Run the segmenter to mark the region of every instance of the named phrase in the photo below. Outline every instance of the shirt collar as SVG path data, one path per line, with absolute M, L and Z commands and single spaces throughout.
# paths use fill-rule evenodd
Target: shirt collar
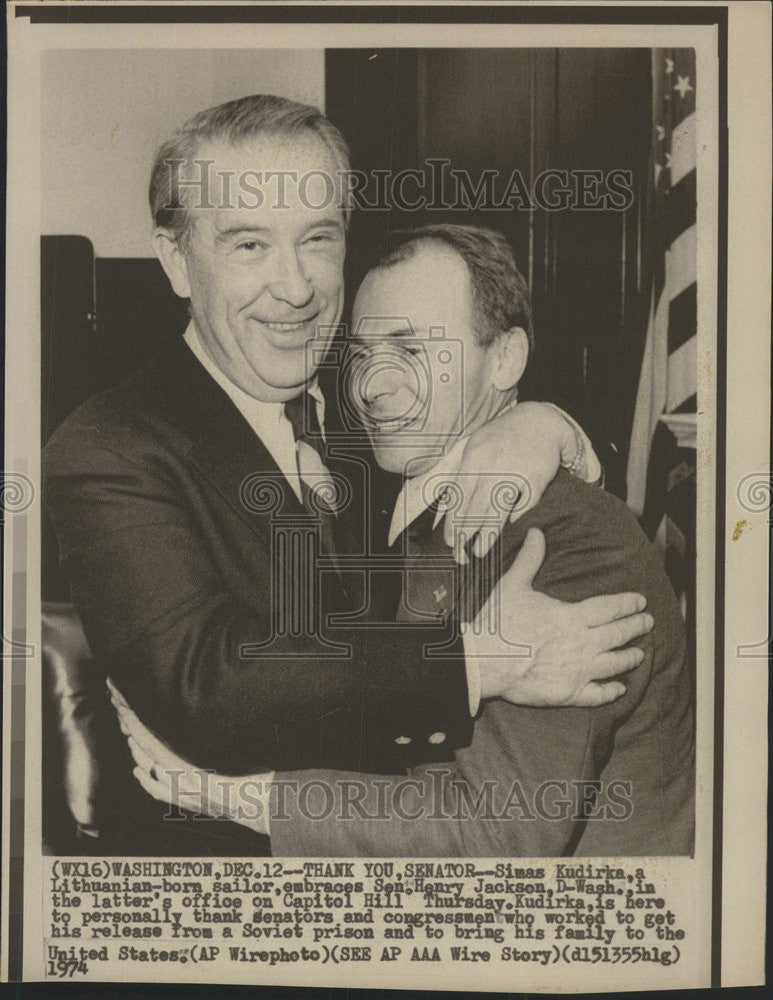
M 439 505 L 433 525 L 433 531 L 442 519 L 445 513 L 441 496 L 445 485 L 458 471 L 468 436 L 459 439 L 446 454 L 426 472 L 406 480 L 395 504 L 389 531 L 388 542 L 390 547 L 403 531 L 438 499 Z
M 210 357 L 204 348 L 193 320 L 191 320 L 184 335 L 184 340 L 195 356 L 209 374 L 231 399 L 242 414 L 253 424 L 256 420 L 262 424 L 277 423 L 284 418 L 284 402 L 268 402 L 257 399 L 247 393 L 229 379 Z M 324 434 L 324 412 L 325 402 L 316 375 L 307 386 L 306 390 L 316 401 L 319 422 Z
M 440 459 L 426 472 L 406 480 L 396 502 L 389 531 L 388 542 L 390 546 L 409 525 L 437 500 L 439 501 L 438 509 L 433 524 L 433 531 L 444 517 L 447 508 L 441 499 L 445 486 L 454 478 L 460 467 L 463 454 L 469 435 L 458 439 L 445 456 Z M 503 407 L 496 415 L 497 417 L 517 404 L 517 397 Z

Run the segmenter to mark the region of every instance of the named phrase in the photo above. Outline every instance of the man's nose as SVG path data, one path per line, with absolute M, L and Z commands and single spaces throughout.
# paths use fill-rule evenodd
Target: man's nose
M 269 284 L 269 290 L 274 298 L 285 302 L 295 308 L 301 308 L 309 303 L 314 295 L 314 289 L 305 272 L 296 250 L 292 248 L 278 254 L 276 259 L 274 276 Z
M 393 380 L 383 374 L 378 374 L 366 377 L 361 387 L 361 396 L 366 405 L 370 406 L 382 399 L 393 394 L 394 390 Z
M 398 373 L 393 365 L 375 353 L 367 362 L 361 364 L 355 375 L 355 393 L 357 402 L 366 409 L 386 400 L 398 390 Z

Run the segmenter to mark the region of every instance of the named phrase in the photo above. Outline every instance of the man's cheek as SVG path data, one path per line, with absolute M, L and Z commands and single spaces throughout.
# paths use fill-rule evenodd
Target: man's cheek
M 344 252 L 337 250 L 332 250 L 324 254 L 317 255 L 309 268 L 311 275 L 320 288 L 324 288 L 330 295 L 343 290 L 344 278 L 343 266 L 344 262 Z

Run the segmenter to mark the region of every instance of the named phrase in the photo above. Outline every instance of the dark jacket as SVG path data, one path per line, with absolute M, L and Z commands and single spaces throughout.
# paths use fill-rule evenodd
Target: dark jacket
M 462 643 L 446 630 L 389 625 L 372 595 L 364 613 L 368 522 L 364 518 L 368 463 L 359 454 L 330 463 L 352 486 L 349 506 L 339 519 L 341 540 L 355 554 L 354 568 L 339 574 L 320 544 L 318 527 L 303 508 L 270 455 L 234 405 L 181 340 L 124 383 L 87 401 L 54 434 L 44 452 L 44 500 L 56 530 L 62 565 L 91 648 L 144 723 L 192 761 L 230 774 L 267 768 L 327 766 L 390 770 L 434 757 L 428 735 L 442 729 L 451 749 L 466 744 L 471 736 Z M 446 642 L 446 652 L 434 659 L 424 655 L 426 645 Z
M 378 786 L 368 776 L 317 771 L 280 774 L 286 818 L 271 821 L 272 852 L 279 856 L 622 856 L 691 854 L 694 844 L 694 709 L 682 617 L 659 556 L 624 503 L 560 470 L 539 503 L 516 523 L 506 527 L 499 545 L 486 560 L 472 560 L 469 570 L 459 571 L 448 556 L 440 527 L 415 541 L 405 603 L 417 614 L 445 603 L 447 611 L 463 609 L 462 618 L 471 618 L 514 559 L 530 526 L 540 527 L 546 536 L 547 556 L 533 583 L 536 589 L 567 602 L 624 590 L 644 593 L 656 625 L 650 634 L 633 642 L 646 652 L 643 663 L 623 678 L 627 691 L 619 700 L 598 708 L 526 708 L 495 700 L 486 703 L 469 748 L 458 750 L 454 764 L 421 766 Z M 317 782 L 305 796 L 295 792 L 309 780 Z M 436 565 L 445 552 L 445 569 Z

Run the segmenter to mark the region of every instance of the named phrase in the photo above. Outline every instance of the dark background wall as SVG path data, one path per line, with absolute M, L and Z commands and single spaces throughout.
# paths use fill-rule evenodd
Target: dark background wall
M 627 211 L 548 211 L 534 206 L 467 211 L 429 207 L 421 211 L 359 209 L 353 217 L 346 286 L 351 297 L 369 261 L 388 247 L 390 234 L 397 228 L 435 221 L 472 223 L 496 228 L 508 236 L 533 292 L 537 350 L 523 387 L 525 395 L 555 400 L 580 419 L 603 454 L 608 488 L 624 496 L 624 470 L 636 392 L 644 328 L 640 313 L 640 220 L 651 128 L 650 49 L 427 49 L 399 50 L 329 50 L 326 57 L 326 111 L 350 141 L 354 169 L 393 171 L 422 168 L 430 158 L 448 158 L 448 170 L 466 170 L 474 187 L 486 169 L 497 171 L 494 201 L 502 201 L 511 172 L 518 169 L 529 189 L 543 170 L 628 170 L 632 177 L 633 201 Z

